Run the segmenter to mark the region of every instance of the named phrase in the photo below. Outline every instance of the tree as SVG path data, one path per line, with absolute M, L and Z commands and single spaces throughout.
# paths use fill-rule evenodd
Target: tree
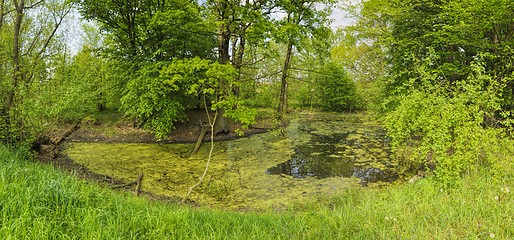
M 319 86 L 321 94 L 321 99 L 320 104 L 322 109 L 326 111 L 346 111 L 357 110 L 361 108 L 359 98 L 357 95 L 355 85 L 352 79 L 346 73 L 342 67 L 334 63 L 327 63 L 317 77 L 317 86 Z
M 279 103 L 277 111 L 280 117 L 287 108 L 288 80 L 291 67 L 291 61 L 293 57 L 295 48 L 301 47 L 301 39 L 304 37 L 311 37 L 317 28 L 326 28 L 326 24 L 328 23 L 329 9 L 328 7 L 321 10 L 316 10 L 316 4 L 331 4 L 333 1 L 317 0 L 284 0 L 278 2 L 278 5 L 283 12 L 285 17 L 277 21 L 278 27 L 275 36 L 277 41 L 286 45 L 286 53 L 282 70 L 280 94 L 279 99 Z
M 189 76 L 187 81 L 181 81 L 174 83 L 166 82 L 161 72 L 168 67 L 181 65 L 181 60 L 186 62 L 190 59 L 201 58 L 208 62 L 214 59 L 215 38 L 213 37 L 214 27 L 203 17 L 200 6 L 194 1 L 164 0 L 126 1 L 122 2 L 109 0 L 98 1 L 82 0 L 79 3 L 82 15 L 88 19 L 97 21 L 100 25 L 102 30 L 108 33 L 105 40 L 105 53 L 116 74 L 108 74 L 109 82 L 120 83 L 119 89 L 124 89 L 121 98 L 121 108 L 127 116 L 137 119 L 139 124 L 155 132 L 159 138 L 164 138 L 164 134 L 170 131 L 174 123 L 184 118 L 184 110 L 198 106 L 198 100 L 187 93 L 187 88 L 195 78 Z M 202 68 L 202 63 L 198 60 L 196 67 Z M 189 69 L 194 72 L 197 70 Z
M 158 65 L 154 64 L 142 69 L 138 74 L 139 78 L 129 82 L 128 91 L 122 100 L 127 115 L 139 119 L 145 128 L 155 133 L 158 138 L 166 138 L 172 128 L 174 123 L 184 118 L 186 109 L 199 105 L 207 105 L 218 113 L 218 109 L 225 109 L 226 115 L 241 122 L 247 126 L 253 122 L 255 112 L 244 108 L 234 109 L 229 107 L 237 103 L 237 98 L 230 97 L 231 87 L 236 77 L 236 71 L 231 65 L 218 63 L 196 57 L 197 58 L 175 60 L 169 64 Z
M 99 22 L 103 30 L 109 33 L 112 39 L 109 43 L 111 52 L 116 54 L 119 58 L 144 61 L 169 61 L 175 58 L 181 58 L 198 56 L 205 57 L 211 57 L 214 38 L 210 38 L 211 28 L 202 18 L 197 1 L 161 0 L 157 1 L 151 0 L 127 0 L 123 1 L 103 0 L 77 0 L 80 7 L 80 13 L 87 19 Z
M 2 1 L 0 7 L 0 32 L 2 36 L 2 70 L 9 78 L 2 78 L 0 84 L 4 87 L 1 101 L 2 107 L 1 111 L 3 130 L 0 136 L 4 141 L 14 142 L 28 140 L 35 137 L 42 127 L 41 118 L 33 118 L 44 111 L 36 108 L 41 106 L 36 100 L 39 96 L 34 92 L 41 88 L 49 77 L 48 67 L 48 60 L 60 51 L 60 44 L 56 39 L 60 28 L 65 18 L 71 12 L 71 5 L 66 1 L 54 0 L 44 1 L 14 0 L 10 2 Z M 10 39 L 12 44 L 6 43 L 3 39 Z
M 258 44 L 265 39 L 269 31 L 270 25 L 270 14 L 275 7 L 273 1 L 268 0 L 248 1 L 220 0 L 207 1 L 214 21 L 218 27 L 217 33 L 218 43 L 218 61 L 223 64 L 231 63 L 238 72 L 237 82 L 241 82 L 241 75 L 247 43 Z M 233 91 L 236 96 L 239 96 L 239 87 L 234 85 Z

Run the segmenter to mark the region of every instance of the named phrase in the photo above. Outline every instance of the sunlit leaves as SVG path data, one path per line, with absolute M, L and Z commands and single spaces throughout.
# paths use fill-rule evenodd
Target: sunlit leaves
M 244 108 L 232 111 L 233 106 L 239 103 L 236 98 L 231 96 L 231 88 L 237 75 L 233 66 L 226 64 L 221 64 L 196 57 L 197 58 L 175 60 L 168 63 L 156 63 L 145 66 L 137 73 L 138 77 L 128 82 L 126 95 L 122 98 L 123 108 L 128 116 L 139 120 L 144 127 L 155 133 L 158 138 L 165 138 L 176 122 L 182 120 L 185 115 L 185 110 L 203 105 L 199 100 L 205 96 L 213 110 L 224 107 L 228 116 L 236 120 L 242 119 L 244 124 L 252 123 L 251 111 L 246 112 Z

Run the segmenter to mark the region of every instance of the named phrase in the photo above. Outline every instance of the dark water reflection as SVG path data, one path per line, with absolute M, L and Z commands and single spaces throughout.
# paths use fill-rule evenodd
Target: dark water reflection
M 310 135 L 310 140 L 305 143 L 297 145 L 294 150 L 294 153 L 290 159 L 266 170 L 267 174 L 282 174 L 289 175 L 296 178 L 314 177 L 320 179 L 335 177 L 342 177 L 346 178 L 355 177 L 361 179 L 361 184 L 365 185 L 369 183 L 378 182 L 391 182 L 397 179 L 398 175 L 393 171 L 393 167 L 389 161 L 390 150 L 384 131 L 379 128 L 361 127 L 361 123 L 357 121 L 343 123 L 339 126 L 331 126 L 327 123 L 317 122 L 316 126 L 312 123 L 306 122 L 302 123 L 298 129 L 304 133 Z M 320 131 L 315 127 L 328 126 L 328 131 Z

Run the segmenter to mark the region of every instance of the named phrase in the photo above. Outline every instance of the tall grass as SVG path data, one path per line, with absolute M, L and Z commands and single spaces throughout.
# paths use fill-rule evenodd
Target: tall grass
M 514 199 L 508 187 L 514 185 L 513 180 L 506 180 L 499 184 L 482 175 L 470 175 L 466 177 L 460 187 L 449 191 L 441 191 L 434 181 L 425 179 L 415 183 L 381 189 L 350 190 L 341 194 L 339 198 L 324 199 L 281 213 L 240 213 L 206 209 L 194 209 L 183 206 L 155 202 L 110 190 L 94 184 L 82 182 L 76 178 L 57 171 L 51 167 L 32 162 L 24 152 L 0 146 L 0 239 L 438 239 L 487 238 L 510 239 L 514 237 Z

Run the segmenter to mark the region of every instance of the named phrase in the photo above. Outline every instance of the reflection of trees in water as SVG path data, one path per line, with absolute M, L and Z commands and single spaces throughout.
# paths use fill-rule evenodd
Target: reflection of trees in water
M 304 126 L 298 130 L 310 133 L 311 137 L 309 142 L 297 147 L 291 159 L 267 170 L 267 174 L 282 174 L 289 175 L 295 178 L 315 177 L 319 179 L 333 177 L 343 177 L 345 178 L 356 177 L 361 179 L 364 185 L 370 182 L 387 181 L 394 181 L 398 177 L 396 173 L 386 167 L 381 158 L 388 158 L 389 151 L 385 137 L 385 133 L 379 129 L 363 131 L 355 131 L 329 134 L 325 135 L 312 133 L 311 127 Z M 377 167 L 377 165 L 384 165 L 384 168 Z M 304 131 L 306 127 L 311 131 Z M 349 138 L 350 134 L 354 137 Z M 353 151 L 357 149 L 361 149 L 358 151 Z

